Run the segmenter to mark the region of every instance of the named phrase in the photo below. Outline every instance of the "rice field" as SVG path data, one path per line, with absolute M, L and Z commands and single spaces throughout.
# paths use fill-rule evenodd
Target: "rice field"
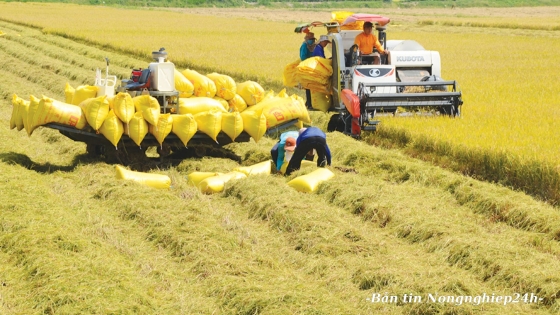
M 386 9 L 373 12 L 391 16 L 392 22 L 388 30 L 389 38 L 418 40 L 425 48 L 440 51 L 444 79 L 457 79 L 465 100 L 461 119 L 384 119 L 379 132 L 371 137 L 370 143 L 406 146 L 412 154 L 436 161 L 444 160 L 449 157 L 460 164 L 440 163 L 468 174 L 521 189 L 555 204 L 560 200 L 560 178 L 557 172 L 558 114 L 560 85 L 554 65 L 559 58 L 560 7 L 485 9 Z M 298 23 L 331 18 L 329 11 L 268 10 L 250 9 L 215 9 L 129 10 L 96 6 L 32 3 L 0 3 L 0 19 L 37 27 L 46 33 L 59 35 L 127 54 L 148 62 L 151 51 L 164 47 L 178 67 L 199 69 L 202 73 L 215 71 L 230 75 L 238 80 L 255 80 L 268 89 L 279 91 L 282 87 L 282 72 L 285 65 L 295 60 L 301 39 L 293 30 Z M 132 66 L 124 63 L 123 68 L 115 68 L 117 73 Z M 536 183 L 545 178 L 544 184 Z
M 122 78 L 130 75 L 130 68 L 145 65 L 153 46 L 138 54 L 113 47 L 93 44 L 4 20 L 0 22 L 0 57 L 4 62 L 0 70 L 0 218 L 0 314 L 538 314 L 560 314 L 560 215 L 559 210 L 524 193 L 465 176 L 410 157 L 399 150 L 385 150 L 337 133 L 328 133 L 327 138 L 333 154 L 334 179 L 321 186 L 316 194 L 300 194 L 286 184 L 289 179 L 307 172 L 302 170 L 287 178 L 271 175 L 230 182 L 222 193 L 206 196 L 187 183 L 186 176 L 193 171 L 225 171 L 240 165 L 236 161 L 213 156 L 184 160 L 177 164 L 162 163 L 150 172 L 171 176 L 173 188 L 163 191 L 115 179 L 115 166 L 87 155 L 84 144 L 70 140 L 51 128 L 38 128 L 31 137 L 8 128 L 12 95 L 44 95 L 63 100 L 66 81 L 75 86 L 92 83 L 95 68 L 104 68 L 104 56 L 111 59 L 111 72 Z M 264 138 L 258 142 L 228 144 L 227 149 L 239 156 L 243 166 L 267 160 L 275 138 Z M 452 121 L 454 129 L 477 117 L 476 100 L 493 101 L 492 95 L 478 96 L 465 91 L 474 87 L 476 75 L 457 71 L 465 65 L 456 64 L 443 69 L 462 74 L 466 101 L 464 118 Z M 446 298 L 483 296 L 518 297 L 517 303 L 460 303 Z M 427 26 L 425 37 L 429 44 L 439 42 L 435 29 L 442 26 Z M 329 116 L 312 112 L 314 125 L 325 128 Z M 399 126 L 416 120 L 384 120 L 399 135 Z M 375 300 L 384 295 L 399 297 L 395 303 Z M 422 301 L 406 302 L 404 295 L 420 296 Z M 482 33 L 463 38 L 479 40 L 484 43 Z M 445 125 L 445 120 L 433 119 L 431 126 Z M 4 14 L 7 4 L 0 3 L 0 16 Z M 429 295 L 445 298 L 430 302 Z M 62 15 L 65 6 L 54 5 Z M 407 132 L 420 127 L 405 125 Z

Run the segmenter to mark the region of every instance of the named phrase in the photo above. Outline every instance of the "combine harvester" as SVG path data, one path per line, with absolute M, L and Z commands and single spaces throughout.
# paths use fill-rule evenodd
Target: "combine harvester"
M 441 78 L 441 60 L 438 52 L 426 50 L 414 40 L 387 40 L 385 31 L 390 19 L 382 16 L 369 14 L 353 14 L 346 17 L 342 23 L 337 22 L 333 15 L 333 22 L 315 22 L 297 26 L 295 33 L 306 33 L 315 27 L 326 27 L 328 37 L 332 44 L 325 46 L 325 52 L 331 54 L 333 74 L 326 92 L 331 98 L 331 106 L 328 111 L 339 112 L 332 116 L 328 126 L 329 131 L 338 131 L 358 137 L 362 130 L 375 132 L 378 122 L 375 116 L 385 113 L 396 115 L 398 110 L 410 111 L 424 109 L 440 115 L 460 116 L 460 108 L 463 103 L 455 81 L 446 81 Z M 371 22 L 377 31 L 379 40 L 384 49 L 388 51 L 388 55 L 381 55 L 374 49 L 373 54 L 361 56 L 358 48 L 354 43 L 355 37 L 361 33 L 363 22 Z M 365 60 L 374 56 L 380 57 L 380 65 L 366 64 Z
M 234 140 L 221 130 L 215 139 L 198 130 L 188 142 L 188 148 L 175 133 L 169 133 L 161 144 L 150 132 L 144 137 L 140 146 L 133 141 L 129 136 L 123 135 L 116 146 L 100 133 L 87 127 L 82 130 L 64 124 L 54 123 L 47 123 L 46 127 L 59 130 L 61 134 L 73 140 L 86 143 L 88 154 L 95 156 L 105 157 L 108 161 L 120 163 L 125 165 L 146 161 L 146 150 L 151 147 L 156 147 L 161 159 L 172 154 L 178 158 L 191 157 L 201 157 L 214 154 L 235 159 L 240 158 L 221 147 L 234 142 L 249 142 L 251 137 L 246 131 L 241 132 Z M 154 51 L 152 55 L 154 62 L 150 63 L 147 69 L 133 69 L 130 79 L 122 80 L 121 86 L 117 86 L 117 77 L 108 75 L 109 60 L 107 59 L 107 71 L 104 79 L 98 69 L 96 75 L 95 85 L 97 88 L 97 97 L 104 95 L 108 97 L 113 97 L 117 91 L 128 93 L 133 97 L 141 95 L 149 95 L 157 100 L 160 106 L 160 114 L 179 114 L 179 92 L 175 88 L 175 67 L 173 63 L 165 61 L 167 54 L 163 48 L 158 51 Z M 266 129 L 265 134 L 269 135 L 278 133 L 282 130 L 294 126 L 299 119 L 291 119 Z

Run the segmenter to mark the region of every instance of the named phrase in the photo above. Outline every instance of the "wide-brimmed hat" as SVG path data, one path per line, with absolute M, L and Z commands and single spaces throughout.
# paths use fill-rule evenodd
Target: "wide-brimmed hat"
M 319 42 L 328 41 L 329 43 L 331 42 L 328 37 L 329 36 L 323 35 L 321 35 L 319 41 Z
M 292 137 L 288 137 L 286 140 L 284 148 L 287 151 L 294 151 L 296 146 L 296 139 Z

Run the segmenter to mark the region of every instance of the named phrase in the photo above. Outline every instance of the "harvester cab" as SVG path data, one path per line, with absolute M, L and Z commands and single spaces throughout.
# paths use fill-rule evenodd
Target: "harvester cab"
M 330 132 L 336 130 L 358 137 L 362 130 L 375 131 L 378 123 L 376 116 L 383 114 L 397 115 L 401 111 L 405 111 L 409 115 L 414 111 L 423 110 L 427 113 L 439 115 L 459 116 L 462 103 L 461 94 L 455 81 L 446 81 L 441 78 L 441 61 L 438 51 L 428 51 L 414 40 L 387 40 L 386 27 L 390 19 L 382 16 L 370 14 L 354 14 L 349 16 L 340 24 L 334 21 L 324 23 L 315 22 L 298 26 L 295 31 L 299 33 L 306 33 L 314 27 L 326 27 L 328 36 L 331 42 L 325 49 L 331 52 L 333 73 L 330 84 L 332 104 L 328 111 L 339 112 L 332 116 L 328 128 Z M 375 28 L 379 42 L 389 54 L 383 55 L 374 49 L 371 55 L 360 55 L 358 48 L 354 43 L 356 36 L 362 32 L 361 26 L 365 22 L 371 22 Z M 380 58 L 379 64 L 371 64 L 374 57 Z

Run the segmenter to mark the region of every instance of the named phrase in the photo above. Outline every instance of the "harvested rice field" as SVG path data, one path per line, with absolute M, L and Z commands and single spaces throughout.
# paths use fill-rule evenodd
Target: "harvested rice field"
M 225 153 L 178 160 L 158 160 L 156 152 L 150 152 L 155 162 L 146 172 L 170 177 L 170 189 L 158 189 L 115 178 L 115 164 L 87 153 L 85 143 L 73 141 L 52 128 L 40 127 L 30 136 L 9 128 L 13 94 L 24 97 L 45 95 L 63 101 L 65 83 L 75 86 L 92 83 L 97 68 L 105 68 L 105 56 L 111 60 L 110 72 L 122 79 L 130 76 L 131 69 L 150 63 L 150 52 L 164 46 L 178 67 L 225 73 L 239 81 L 253 78 L 268 90 L 281 91 L 281 68 L 296 58 L 301 37 L 293 33 L 294 24 L 327 16 L 329 12 L 300 12 L 290 20 L 288 12 L 257 13 L 232 11 L 227 18 L 219 8 L 202 13 L 120 9 L 56 4 L 0 3 L 0 125 L 0 310 L 0 314 L 560 314 L 560 213 L 553 198 L 529 191 L 522 183 L 540 183 L 554 195 L 557 170 L 553 148 L 558 85 L 547 63 L 557 59 L 557 30 L 444 25 L 444 21 L 474 18 L 490 24 L 494 14 L 503 19 L 535 19 L 531 14 L 551 19 L 549 25 L 559 24 L 555 8 L 518 10 L 467 10 L 458 16 L 449 9 L 435 12 L 395 10 L 380 13 L 394 16 L 391 35 L 411 37 L 441 54 L 445 77 L 460 82 L 465 102 L 461 119 L 383 119 L 381 131 L 357 140 L 337 132 L 327 133 L 334 177 L 320 185 L 314 193 L 300 193 L 286 183 L 310 171 L 304 168 L 287 177 L 271 174 L 229 181 L 221 193 L 203 194 L 186 179 L 193 172 L 223 172 L 269 160 L 276 136 L 225 145 Z M 129 19 L 148 21 L 167 21 L 164 31 L 125 22 Z M 514 183 L 506 182 L 507 170 L 532 166 Z M 329 115 L 312 111 L 312 124 L 326 130 Z M 531 46 L 514 58 L 507 49 Z M 494 165 L 503 171 L 502 178 L 490 178 Z M 465 46 L 483 51 L 473 55 Z M 522 79 L 530 69 L 532 79 Z

